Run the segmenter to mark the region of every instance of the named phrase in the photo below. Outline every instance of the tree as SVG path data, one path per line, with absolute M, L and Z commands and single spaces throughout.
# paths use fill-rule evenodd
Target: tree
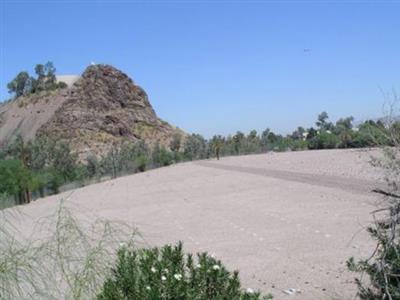
M 245 137 L 243 133 L 241 131 L 237 131 L 235 135 L 233 137 L 234 150 L 237 155 L 239 155 L 241 152 L 242 151 Z
M 260 143 L 261 147 L 261 151 L 264 152 L 268 150 L 268 146 L 269 142 L 268 141 L 268 137 L 270 130 L 269 128 L 268 128 L 264 130 L 261 135 Z
M 245 151 L 247 154 L 254 153 L 258 153 L 260 148 L 260 140 L 258 136 L 258 134 L 256 130 L 252 130 L 248 135 L 246 138 L 246 147 Z
M 31 79 L 29 75 L 26 71 L 25 71 L 18 73 L 16 77 L 10 82 L 7 85 L 8 91 L 9 89 L 9 93 L 15 93 L 16 97 L 19 97 L 26 94 L 30 91 L 31 87 Z
M 351 115 L 350 117 L 345 118 L 341 118 L 336 122 L 336 126 L 334 127 L 333 132 L 339 137 L 340 141 L 339 147 L 342 148 L 347 148 L 351 146 L 353 141 L 353 134 L 352 130 L 353 126 L 352 123 L 354 119 Z
M 55 77 L 56 70 L 52 62 L 51 63 L 50 61 L 46 63 L 44 67 L 46 75 L 45 86 L 46 90 L 58 88 L 57 87 L 56 82 L 56 75 Z
M 89 178 L 91 178 L 99 176 L 100 172 L 100 164 L 96 156 L 95 155 L 91 155 L 87 157 L 86 162 L 87 160 L 86 167 L 86 173 Z
M 309 143 L 308 145 L 309 149 L 332 149 L 336 148 L 339 144 L 340 142 L 339 138 L 335 135 L 331 133 L 327 132 L 322 132 L 311 139 L 310 138 Z
M 176 152 L 178 152 L 180 150 L 182 137 L 180 133 L 175 133 L 170 143 L 170 147 L 171 151 Z
M 55 74 L 56 70 L 52 62 L 48 62 L 44 65 L 42 64 L 38 64 L 34 67 L 37 78 L 32 77 L 25 71 L 18 73 L 16 77 L 6 85 L 10 93 L 14 93 L 17 98 L 21 96 L 40 91 L 47 90 L 52 90 L 58 88 L 65 88 L 66 84 L 63 82 L 57 83 Z
M 206 158 L 208 154 L 208 150 L 206 141 L 202 135 L 198 134 L 192 134 L 186 138 L 184 145 L 184 157 L 189 160 L 201 159 Z
M 330 130 L 333 128 L 333 124 L 329 122 L 328 121 L 329 117 L 327 112 L 324 111 L 318 115 L 318 118 L 315 124 L 320 130 L 321 131 L 325 131 Z
M 161 144 L 157 143 L 156 144 L 153 149 L 152 156 L 152 161 L 154 166 L 157 167 L 161 167 L 170 165 L 173 161 L 173 157 L 172 153 L 165 149 L 165 147 L 159 145 Z
M 58 142 L 54 147 L 51 159 L 51 165 L 54 169 L 62 178 L 64 182 L 66 182 L 75 179 L 75 172 L 77 165 L 77 155 L 71 153 L 70 145 L 65 142 Z
M 295 140 L 302 140 L 304 137 L 304 133 L 306 132 L 304 128 L 300 126 L 292 133 L 291 138 Z
M 35 178 L 33 173 L 22 164 L 20 160 L 14 159 L 9 160 L 0 160 L 0 193 L 5 193 L 16 196 L 18 200 L 18 204 L 30 203 L 31 199 L 31 192 L 37 185 Z
M 220 157 L 223 147 L 224 143 L 224 138 L 220 135 L 214 135 L 210 142 L 210 147 L 213 151 L 218 161 Z

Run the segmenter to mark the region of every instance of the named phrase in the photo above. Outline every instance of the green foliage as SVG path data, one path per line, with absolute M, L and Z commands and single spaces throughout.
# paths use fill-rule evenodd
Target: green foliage
M 0 194 L 6 193 L 5 194 L 18 196 L 19 202 L 20 204 L 30 202 L 30 191 L 38 186 L 38 182 L 36 178 L 33 173 L 26 168 L 19 160 L 14 159 L 10 160 L 0 160 Z
M 57 87 L 61 89 L 67 88 L 69 86 L 64 82 L 61 81 L 57 83 Z
M 197 260 L 190 254 L 185 256 L 181 243 L 175 246 L 167 245 L 161 248 L 143 249 L 132 249 L 126 246 L 121 247 L 118 252 L 116 265 L 112 270 L 112 274 L 105 282 L 102 290 L 96 299 L 103 300 L 136 299 L 144 300 L 148 299 L 203 300 L 236 300 L 244 300 L 261 299 L 260 294 L 251 290 L 243 291 L 236 271 L 232 274 L 223 266 L 221 262 L 211 257 L 207 253 L 197 254 Z M 263 299 L 271 299 L 271 296 L 267 296 Z
M 23 95 L 27 95 L 32 93 L 36 93 L 42 91 L 54 90 L 58 88 L 65 88 L 68 86 L 63 82 L 57 83 L 55 74 L 56 70 L 52 62 L 47 62 L 45 65 L 41 64 L 37 64 L 35 67 L 36 78 L 30 76 L 29 73 L 24 71 L 17 74 L 17 75 L 7 86 L 10 93 L 14 93 L 17 98 Z
M 384 175 L 384 181 L 386 185 L 383 190 L 378 189 L 374 191 L 382 194 L 382 200 L 379 209 L 373 212 L 375 221 L 368 227 L 368 231 L 376 244 L 374 251 L 368 259 L 362 259 L 356 262 L 353 257 L 347 263 L 348 268 L 352 271 L 368 275 L 368 281 L 356 278 L 360 298 L 364 300 L 381 299 L 400 299 L 400 192 L 400 144 L 393 138 L 394 147 L 385 148 L 383 152 L 383 157 L 379 158 L 375 158 L 372 162 L 374 166 L 380 168 Z
M 19 239 L 14 237 L 19 233 L 7 218 L 14 217 L 14 212 L 0 211 L 0 299 L 56 299 L 75 300 L 94 299 L 101 290 L 103 283 L 113 264 L 116 249 L 121 242 L 132 242 L 136 231 L 122 222 L 114 223 L 98 219 L 90 223 L 78 221 L 64 205 L 60 204 L 55 213 L 47 216 L 34 225 L 40 228 L 40 234 L 33 231 L 33 235 L 26 239 L 19 235 Z
M 144 172 L 146 169 L 149 163 L 149 161 L 146 155 L 142 154 L 140 154 L 135 158 L 134 162 L 136 166 L 138 171 L 140 172 Z
M 18 73 L 14 79 L 6 85 L 9 91 L 9 93 L 15 93 L 16 97 L 18 97 L 26 94 L 30 92 L 32 83 L 31 78 L 27 72 L 23 70 L 23 72 Z
M 189 160 L 204 159 L 204 158 L 208 157 L 208 152 L 207 141 L 201 135 L 197 134 L 192 134 L 186 138 L 186 140 L 184 144 L 184 155 L 185 159 Z
M 100 163 L 96 156 L 92 155 L 91 155 L 87 157 L 86 162 L 86 176 L 89 178 L 97 177 L 100 176 L 101 169 L 100 167 Z
M 389 130 L 382 125 L 377 123 L 373 121 L 367 121 L 359 126 L 359 130 L 354 134 L 353 143 L 353 147 L 370 147 L 377 146 L 392 145 L 390 137 Z
M 332 130 L 333 128 L 333 124 L 330 122 L 328 122 L 329 117 L 327 112 L 323 111 L 325 112 L 321 112 L 318 116 L 318 118 L 315 124 L 320 130 L 321 131 L 325 131 Z
M 361 260 L 356 262 L 352 257 L 346 262 L 350 271 L 364 273 L 368 275 L 371 281 L 371 285 L 367 285 L 358 278 L 355 279 L 357 285 L 359 290 L 359 297 L 364 300 L 385 299 L 390 299 L 386 295 L 390 294 L 392 299 L 400 299 L 400 255 L 400 242 L 398 238 L 394 242 L 390 242 L 390 236 L 383 232 L 381 227 L 369 227 L 368 231 L 377 242 L 378 246 L 373 260 L 369 259 Z
M 312 138 L 309 142 L 309 149 L 332 149 L 337 148 L 340 142 L 339 138 L 335 135 L 331 133 L 327 132 L 323 132 Z
M 175 134 L 174 134 L 172 139 L 170 143 L 170 147 L 171 151 L 176 152 L 180 151 L 182 138 L 181 134 L 177 133 Z
M 161 167 L 170 165 L 173 163 L 174 159 L 173 153 L 172 153 L 165 148 L 166 147 L 161 146 L 157 143 L 154 147 L 152 153 L 152 163 L 154 167 Z

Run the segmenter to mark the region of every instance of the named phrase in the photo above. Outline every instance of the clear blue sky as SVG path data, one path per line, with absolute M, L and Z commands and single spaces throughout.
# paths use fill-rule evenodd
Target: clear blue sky
M 358 120 L 381 116 L 384 98 L 380 89 L 387 91 L 394 89 L 400 94 L 400 2 L 328 1 L 282 1 L 233 1 L 203 1 L 144 2 L 122 1 L 1 1 L 1 99 L 8 97 L 6 85 L 18 71 L 25 70 L 32 72 L 36 63 L 53 61 L 59 74 L 80 74 L 90 62 L 113 64 L 125 72 L 146 90 L 159 117 L 190 132 L 198 132 L 208 137 L 214 133 L 227 134 L 239 130 L 262 129 L 269 127 L 277 132 L 288 133 L 297 125 L 311 126 L 319 112 L 326 110 L 334 121 L 337 117 L 352 115 Z

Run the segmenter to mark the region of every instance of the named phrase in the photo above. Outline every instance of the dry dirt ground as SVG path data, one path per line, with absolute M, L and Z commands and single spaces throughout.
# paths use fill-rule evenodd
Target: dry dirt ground
M 367 163 L 372 155 L 379 155 L 377 150 L 326 150 L 285 153 L 274 153 L 226 158 L 180 164 L 93 185 L 36 201 L 19 209 L 26 216 L 14 224 L 28 235 L 33 228 L 32 224 L 41 217 L 49 214 L 57 207 L 59 199 L 66 198 L 66 205 L 72 207 L 81 219 L 99 217 L 125 221 L 137 227 L 151 246 L 183 240 L 187 251 L 207 251 L 219 258 L 231 269 L 239 269 L 244 286 L 272 293 L 276 299 L 352 299 L 357 291 L 353 282 L 354 274 L 347 272 L 345 261 L 351 256 L 366 257 L 373 249 L 373 244 L 364 229 L 371 219 L 370 213 L 375 207 L 376 195 L 370 192 L 380 175 Z M 291 296 L 284 293 L 289 287 L 302 291 Z

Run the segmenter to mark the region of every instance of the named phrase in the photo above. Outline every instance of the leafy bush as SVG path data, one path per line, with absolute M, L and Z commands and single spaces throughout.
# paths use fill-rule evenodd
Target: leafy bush
M 161 146 L 157 143 L 154 148 L 152 152 L 152 162 L 154 167 L 161 167 L 170 165 L 173 163 L 174 159 L 173 153 L 169 151 L 162 146 Z
M 148 160 L 146 156 L 142 154 L 142 155 L 137 156 L 135 159 L 135 163 L 136 167 L 139 172 L 143 172 L 145 171 L 148 164 Z
M 340 142 L 339 138 L 335 135 L 331 133 L 327 132 L 321 132 L 321 133 L 317 135 L 312 139 L 309 142 L 309 149 L 332 149 L 336 148 L 339 144 Z
M 60 81 L 59 83 L 58 81 L 57 87 L 61 89 L 67 88 L 69 86 L 64 82 Z
M 356 261 L 352 257 L 347 263 L 348 267 L 351 271 L 363 273 L 367 274 L 369 278 L 368 282 L 363 281 L 362 278 L 356 278 L 356 284 L 358 285 L 360 298 L 365 300 L 382 299 L 400 299 L 400 194 L 400 143 L 395 147 L 385 149 L 383 158 L 373 160 L 374 165 L 379 167 L 385 172 L 385 180 L 387 185 L 385 190 L 374 190 L 383 195 L 384 201 L 382 201 L 383 206 L 374 212 L 375 222 L 368 227 L 368 231 L 377 244 L 375 249 L 370 258 Z
M 124 246 L 119 249 L 117 263 L 112 271 L 112 275 L 105 281 L 102 291 L 98 296 L 98 300 L 137 299 L 166 299 L 183 300 L 190 299 L 207 300 L 211 299 L 242 300 L 261 299 L 261 294 L 250 289 L 242 291 L 237 270 L 232 274 L 217 260 L 205 253 L 197 254 L 197 261 L 190 255 L 184 255 L 182 248 L 182 242 L 175 246 L 167 245 L 161 248 L 143 249 L 137 250 Z M 263 297 L 270 300 L 271 295 Z
M 5 193 L 17 196 L 20 204 L 24 203 L 28 203 L 30 200 L 30 192 L 38 186 L 38 182 L 34 174 L 23 165 L 20 160 L 12 159 L 14 160 L 0 160 L 0 193 Z

